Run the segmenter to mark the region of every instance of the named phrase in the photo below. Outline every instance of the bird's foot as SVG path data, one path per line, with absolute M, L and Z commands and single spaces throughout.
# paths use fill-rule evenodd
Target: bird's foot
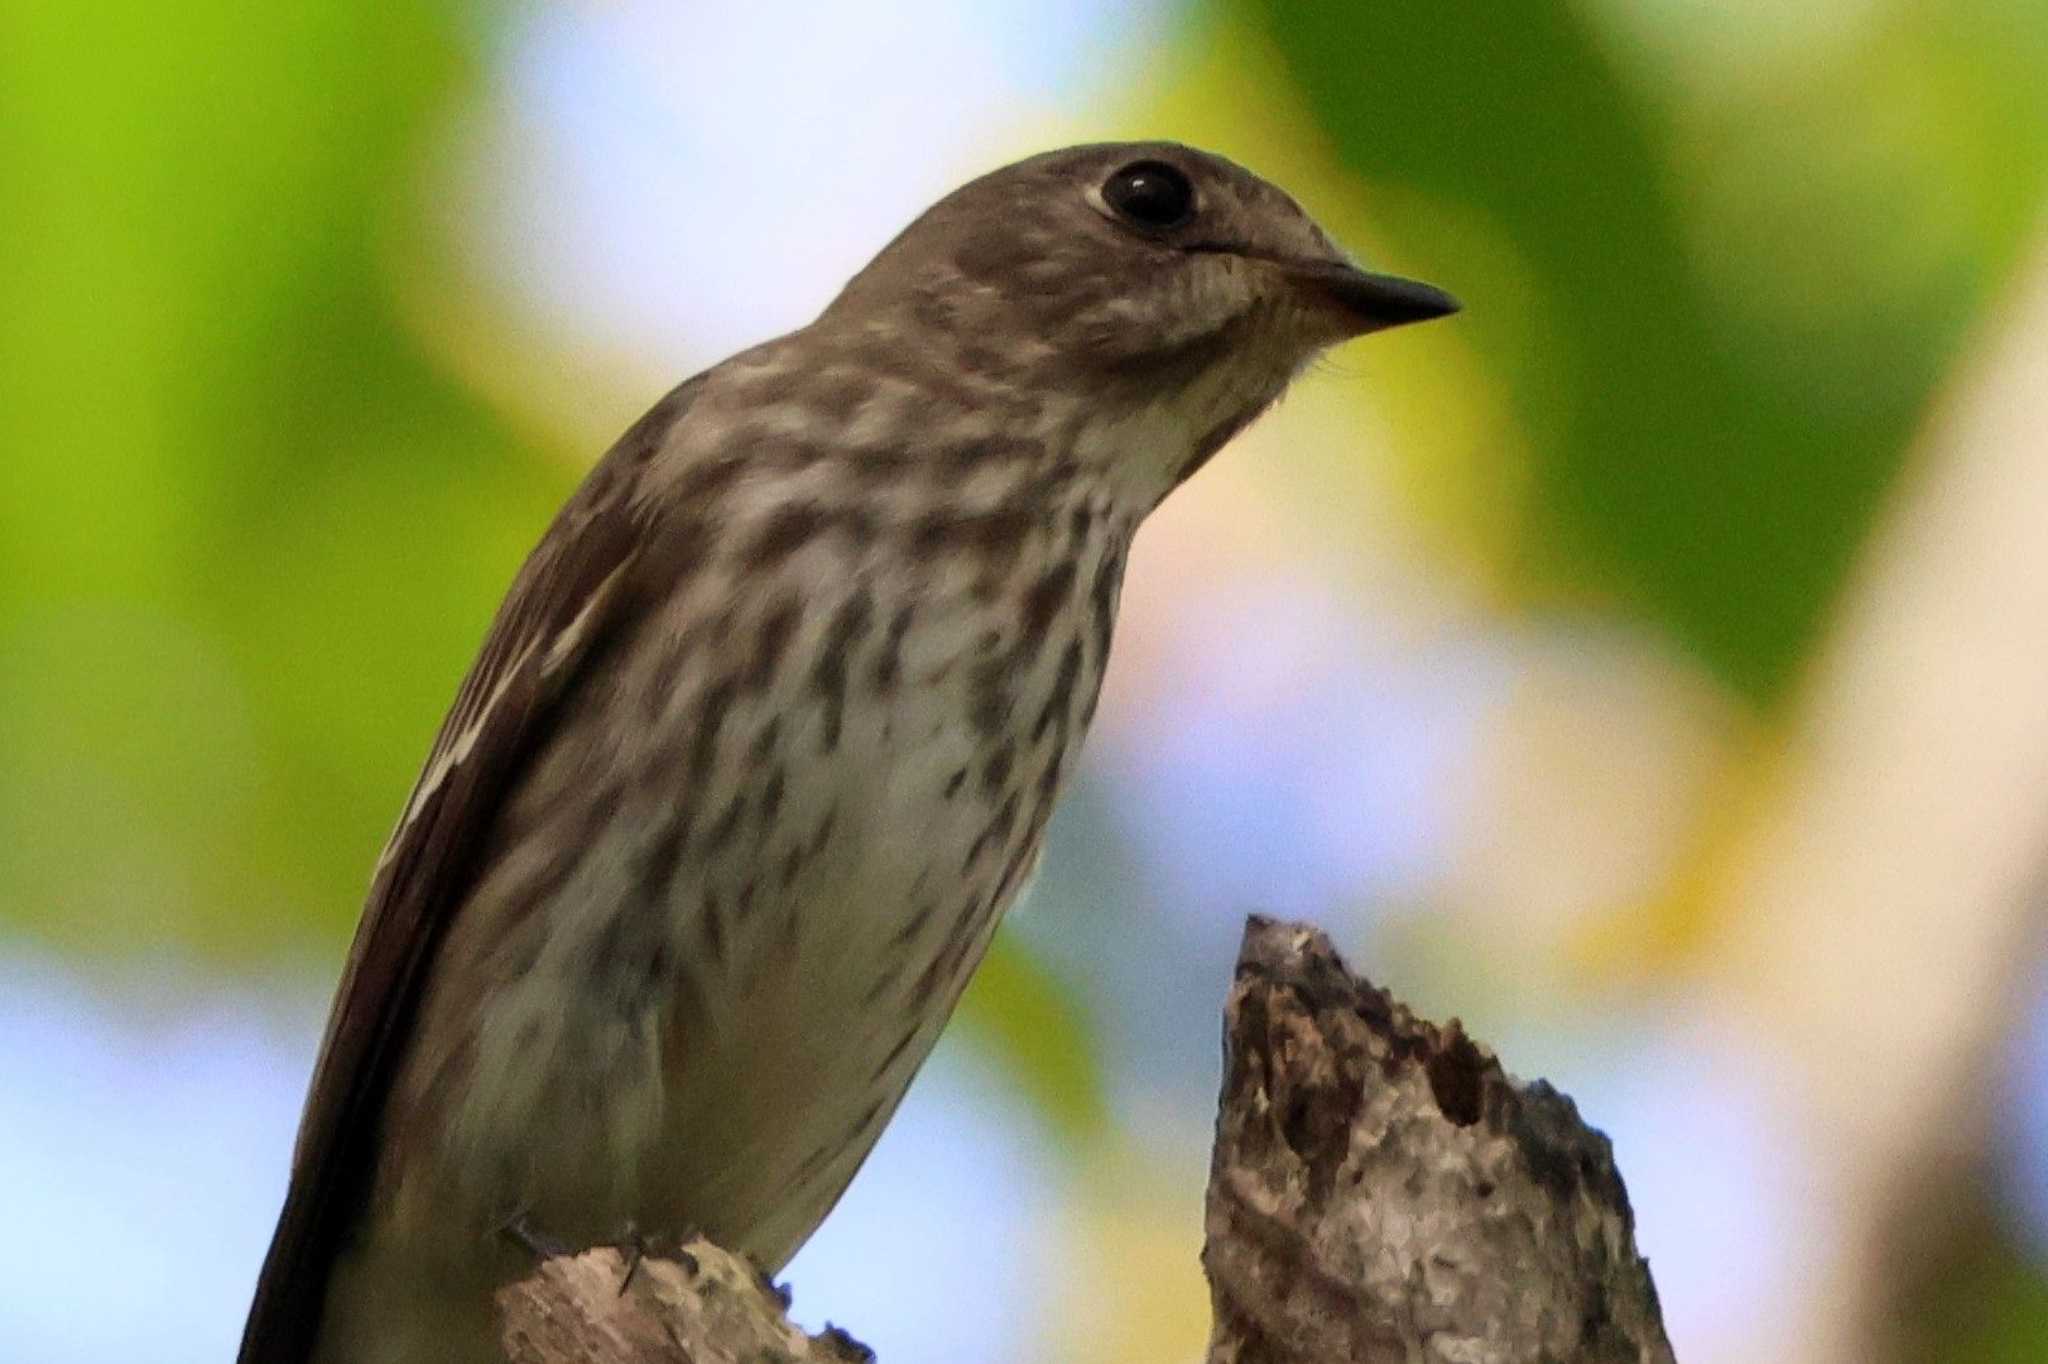
M 625 1259 L 625 1268 L 616 1295 L 622 1297 L 627 1293 L 646 1254 L 648 1242 L 630 1220 L 624 1228 L 617 1244 Z
M 700 1233 L 693 1225 L 672 1234 L 645 1235 L 629 1220 L 615 1238 L 594 1244 L 590 1249 L 606 1248 L 617 1250 L 626 1265 L 617 1292 L 621 1297 L 629 1290 L 644 1260 L 651 1256 L 673 1259 L 691 1276 L 700 1270 L 696 1258 L 683 1248 Z M 535 1226 L 527 1209 L 521 1208 L 495 1227 L 493 1234 L 511 1240 L 529 1253 L 537 1263 L 557 1257 L 577 1254 L 575 1248 Z
M 662 1258 L 672 1259 L 682 1266 L 687 1274 L 694 1275 L 698 1269 L 697 1261 L 683 1247 L 699 1233 L 693 1226 L 671 1234 L 644 1235 L 630 1220 L 619 1236 L 610 1244 L 623 1255 L 626 1268 L 617 1291 L 621 1297 L 629 1290 L 642 1263 L 650 1254 Z
M 537 1263 L 570 1253 L 570 1247 L 556 1238 L 535 1227 L 532 1223 L 527 1209 L 521 1208 L 499 1225 L 493 1234 L 509 1239 L 525 1249 Z

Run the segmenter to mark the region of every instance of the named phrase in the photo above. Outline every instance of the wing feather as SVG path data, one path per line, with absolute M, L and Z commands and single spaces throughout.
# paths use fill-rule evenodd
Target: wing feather
M 478 858 L 505 796 L 573 698 L 575 686 L 638 615 L 636 565 L 648 536 L 647 512 L 632 505 L 633 476 L 684 417 L 702 376 L 672 391 L 623 436 L 563 509 L 519 572 L 437 736 L 417 783 L 380 858 L 316 1063 L 294 1153 L 289 1191 L 257 1285 L 238 1364 L 303 1364 L 314 1348 L 332 1262 L 362 1203 L 375 1162 L 380 1118 L 426 974 L 448 921 L 475 882 Z

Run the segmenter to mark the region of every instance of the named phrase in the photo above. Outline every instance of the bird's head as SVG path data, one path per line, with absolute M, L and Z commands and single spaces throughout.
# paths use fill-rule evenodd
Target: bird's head
M 943 348 L 949 366 L 1031 391 L 1070 394 L 1107 416 L 1165 408 L 1185 416 L 1191 442 L 1223 426 L 1233 430 L 1268 404 L 1310 357 L 1344 338 L 1453 313 L 1456 300 L 1431 286 L 1365 271 L 1352 262 L 1285 192 L 1222 157 L 1173 143 L 1141 142 L 1072 147 L 1032 157 L 974 180 L 942 199 L 901 233 L 853 280 L 824 316 L 829 321 L 856 322 L 886 344 Z

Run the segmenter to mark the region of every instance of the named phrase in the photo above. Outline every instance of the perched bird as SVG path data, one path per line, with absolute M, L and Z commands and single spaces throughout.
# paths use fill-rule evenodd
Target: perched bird
M 1359 270 L 1286 194 L 1227 160 L 1173 143 L 1060 149 L 999 170 L 950 193 L 893 240 L 810 325 L 729 358 L 671 391 L 623 435 L 564 507 L 515 578 L 380 860 L 314 1071 L 284 1207 L 244 1334 L 241 1364 L 420 1364 L 497 1359 L 491 1292 L 530 1263 L 505 1229 L 578 1247 L 689 1228 L 779 1269 L 832 1208 L 894 1111 L 1038 856 L 1043 831 L 1094 711 L 1131 537 L 1146 514 L 1270 403 L 1311 356 L 1342 339 L 1456 310 L 1438 289 Z

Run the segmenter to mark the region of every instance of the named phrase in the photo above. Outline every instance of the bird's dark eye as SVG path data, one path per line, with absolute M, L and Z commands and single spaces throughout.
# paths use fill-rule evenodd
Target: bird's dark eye
M 1187 177 L 1173 166 L 1157 161 L 1139 161 L 1116 171 L 1104 184 L 1101 191 L 1102 200 L 1121 217 L 1135 226 L 1155 231 L 1173 228 L 1187 221 L 1193 215 L 1194 193 Z

